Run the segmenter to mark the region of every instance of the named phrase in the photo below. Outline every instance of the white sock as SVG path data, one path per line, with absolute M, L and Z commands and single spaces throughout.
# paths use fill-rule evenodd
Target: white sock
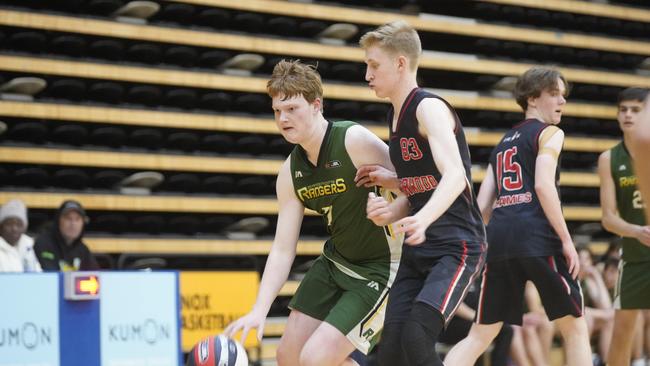
M 637 359 L 633 360 L 630 366 L 645 366 L 645 360 L 642 358 Z

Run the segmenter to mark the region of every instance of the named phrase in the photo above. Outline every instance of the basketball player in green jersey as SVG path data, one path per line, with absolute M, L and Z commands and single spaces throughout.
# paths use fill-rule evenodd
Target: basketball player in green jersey
M 623 141 L 611 149 L 602 153 L 598 162 L 598 170 L 601 182 L 600 193 L 602 212 L 602 223 L 605 229 L 623 237 L 622 259 L 614 303 L 616 311 L 614 329 L 608 360 L 610 366 L 630 365 L 631 351 L 639 309 L 650 309 L 650 228 L 645 221 L 644 212 L 644 205 L 633 168 L 633 161 L 639 157 L 631 155 L 629 149 L 631 136 L 639 126 L 639 117 L 643 107 L 643 103 L 648 94 L 648 90 L 639 88 L 627 88 L 619 94 L 617 119 L 623 134 Z
M 278 128 L 285 139 L 296 146 L 280 170 L 276 185 L 279 207 L 279 213 L 275 238 L 265 268 L 256 302 L 252 311 L 227 327 L 225 333 L 230 336 L 243 329 L 242 340 L 252 328 L 256 328 L 258 337 L 262 335 L 265 318 L 273 301 L 287 278 L 296 254 L 296 247 L 305 207 L 321 214 L 330 235 L 321 254 L 304 277 L 289 306 L 291 310 L 276 356 L 279 365 L 356 365 L 348 355 L 356 349 L 366 354 L 372 348 L 382 328 L 387 294 L 395 275 L 401 252 L 402 237 L 394 234 L 390 226 L 378 227 L 366 218 L 366 202 L 370 191 L 389 199 L 393 194 L 377 189 L 356 186 L 354 180 L 358 166 L 373 164 L 391 167 L 387 145 L 367 129 L 350 121 L 330 123 L 322 115 L 323 104 L 321 78 L 314 68 L 296 61 L 281 61 L 275 67 L 267 87 Z

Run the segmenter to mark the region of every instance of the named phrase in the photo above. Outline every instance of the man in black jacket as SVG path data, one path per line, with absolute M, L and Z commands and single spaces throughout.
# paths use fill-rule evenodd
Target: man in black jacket
M 88 220 L 84 209 L 79 202 L 72 200 L 67 200 L 62 203 L 57 212 L 54 221 L 50 227 L 46 228 L 36 240 L 34 248 L 43 270 L 48 271 L 99 270 L 99 265 L 88 248 L 82 241 L 84 228 Z

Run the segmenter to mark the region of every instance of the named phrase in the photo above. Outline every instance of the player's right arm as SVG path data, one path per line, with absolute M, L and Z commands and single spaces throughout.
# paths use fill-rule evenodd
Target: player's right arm
M 477 196 L 477 202 L 482 215 L 483 221 L 486 226 L 490 219 L 493 209 L 496 198 L 496 184 L 493 171 L 490 163 L 486 171 L 485 177 L 480 187 L 479 192 Z
M 557 159 L 562 149 L 564 139 L 564 135 L 563 131 L 553 126 L 549 126 L 548 139 L 541 141 L 535 165 L 535 190 L 545 215 L 547 219 L 559 237 L 562 243 L 562 250 L 570 272 L 573 278 L 577 278 L 580 268 L 577 252 L 563 216 L 560 199 L 555 183 L 555 174 L 557 166 Z
M 231 337 L 241 329 L 242 333 L 242 344 L 251 329 L 257 328 L 257 338 L 262 339 L 264 322 L 271 306 L 288 277 L 291 267 L 296 255 L 296 249 L 301 225 L 304 214 L 304 207 L 293 191 L 293 184 L 291 179 L 289 158 L 282 166 L 277 178 L 276 189 L 279 207 L 278 218 L 275 237 L 267 260 L 256 301 L 251 312 L 232 323 L 223 331 L 227 336 Z
M 650 200 L 650 166 L 645 159 L 650 157 L 650 95 L 645 100 L 643 109 L 639 117 L 639 122 L 636 131 L 632 135 L 630 140 L 631 144 L 630 148 L 634 156 L 640 157 L 634 160 L 634 167 L 638 181 L 637 185 L 641 193 L 641 196 L 646 198 L 646 200 Z M 650 225 L 650 206 L 646 203 L 645 211 L 646 219 L 646 223 Z
M 647 245 L 650 245 L 650 228 L 630 223 L 624 220 L 619 216 L 617 208 L 616 187 L 611 174 L 611 151 L 609 150 L 602 153 L 598 160 L 598 172 L 600 180 L 600 196 L 602 215 L 601 223 L 606 230 L 623 237 L 628 237 L 635 238 Z

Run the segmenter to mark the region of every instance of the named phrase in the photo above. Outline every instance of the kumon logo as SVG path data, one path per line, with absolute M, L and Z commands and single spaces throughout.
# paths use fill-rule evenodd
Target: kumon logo
M 0 348 L 24 348 L 28 350 L 34 350 L 42 346 L 52 346 L 52 328 L 38 325 L 32 322 L 26 322 L 21 325 L 13 327 L 4 327 L 0 328 Z
M 167 341 L 171 339 L 172 327 L 168 324 L 160 324 L 153 319 L 145 319 L 142 323 L 122 324 L 112 324 L 108 326 L 108 342 L 143 342 L 150 345 L 154 345 L 162 341 Z

